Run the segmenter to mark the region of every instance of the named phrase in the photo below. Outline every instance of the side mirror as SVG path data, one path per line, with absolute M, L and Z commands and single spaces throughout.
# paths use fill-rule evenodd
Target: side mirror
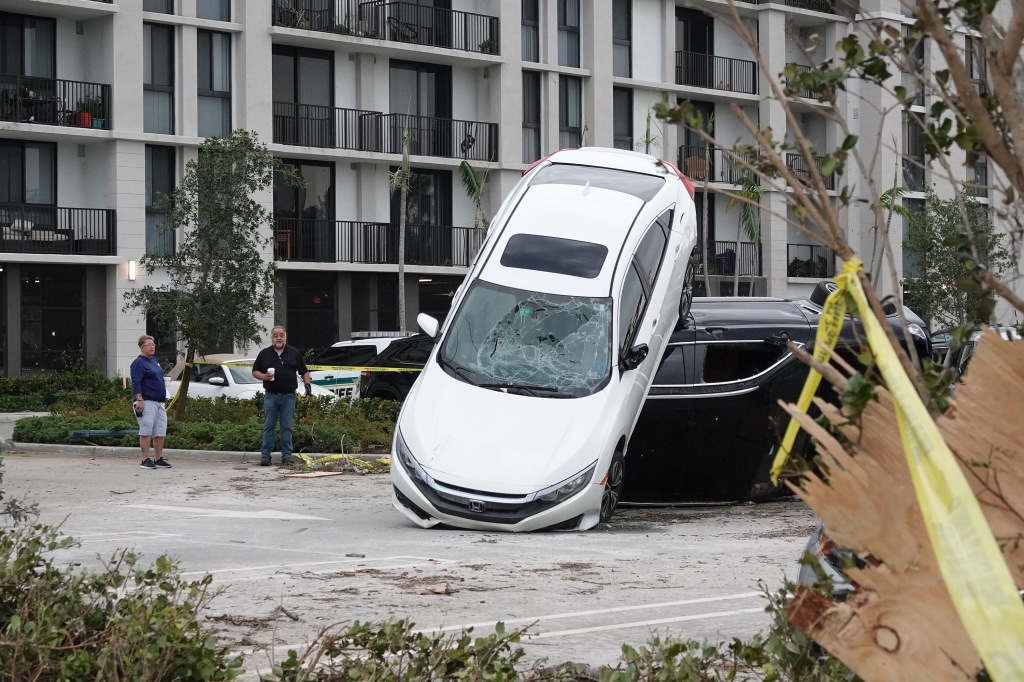
M 436 339 L 439 331 L 439 323 L 437 319 L 425 313 L 420 313 L 417 317 L 417 323 L 424 333 L 433 339 Z
M 620 360 L 620 367 L 624 370 L 631 370 L 637 368 L 647 357 L 649 350 L 647 344 L 640 344 L 631 348 L 623 354 Z
M 224 377 L 211 377 L 208 381 L 209 384 L 214 385 L 221 386 L 225 386 L 227 383 Z

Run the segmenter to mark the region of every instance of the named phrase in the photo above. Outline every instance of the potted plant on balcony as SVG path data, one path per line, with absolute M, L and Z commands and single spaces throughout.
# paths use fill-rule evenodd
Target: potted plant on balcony
M 88 96 L 78 102 L 76 109 L 78 116 L 78 125 L 83 127 L 104 128 L 105 122 L 102 102 L 98 97 Z

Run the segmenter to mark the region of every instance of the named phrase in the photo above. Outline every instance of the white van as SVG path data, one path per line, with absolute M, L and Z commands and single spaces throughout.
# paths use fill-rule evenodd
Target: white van
M 622 488 L 629 437 L 680 312 L 687 313 L 692 296 L 696 220 L 692 185 L 670 164 L 648 155 L 613 149 L 587 148 L 557 152 L 531 167 L 502 204 L 442 329 L 432 317 L 420 315 L 420 326 L 438 342 L 405 401 L 397 423 L 391 468 L 394 506 L 422 528 L 437 524 L 486 530 L 587 529 L 612 517 Z

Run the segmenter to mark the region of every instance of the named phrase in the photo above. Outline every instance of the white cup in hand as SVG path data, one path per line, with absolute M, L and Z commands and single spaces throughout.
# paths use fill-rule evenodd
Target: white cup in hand
M 269 381 L 275 381 L 275 377 L 276 369 L 272 367 L 267 369 L 267 374 L 269 374 Z

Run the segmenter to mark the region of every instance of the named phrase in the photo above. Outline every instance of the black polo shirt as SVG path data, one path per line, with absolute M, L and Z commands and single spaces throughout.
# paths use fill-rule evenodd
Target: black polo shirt
M 273 346 L 262 349 L 257 356 L 253 364 L 253 371 L 266 372 L 270 367 L 274 367 L 276 371 L 274 381 L 263 381 L 264 390 L 273 393 L 285 394 L 296 392 L 298 385 L 298 377 L 305 374 L 308 370 L 300 352 L 294 347 L 286 345 L 280 355 Z

